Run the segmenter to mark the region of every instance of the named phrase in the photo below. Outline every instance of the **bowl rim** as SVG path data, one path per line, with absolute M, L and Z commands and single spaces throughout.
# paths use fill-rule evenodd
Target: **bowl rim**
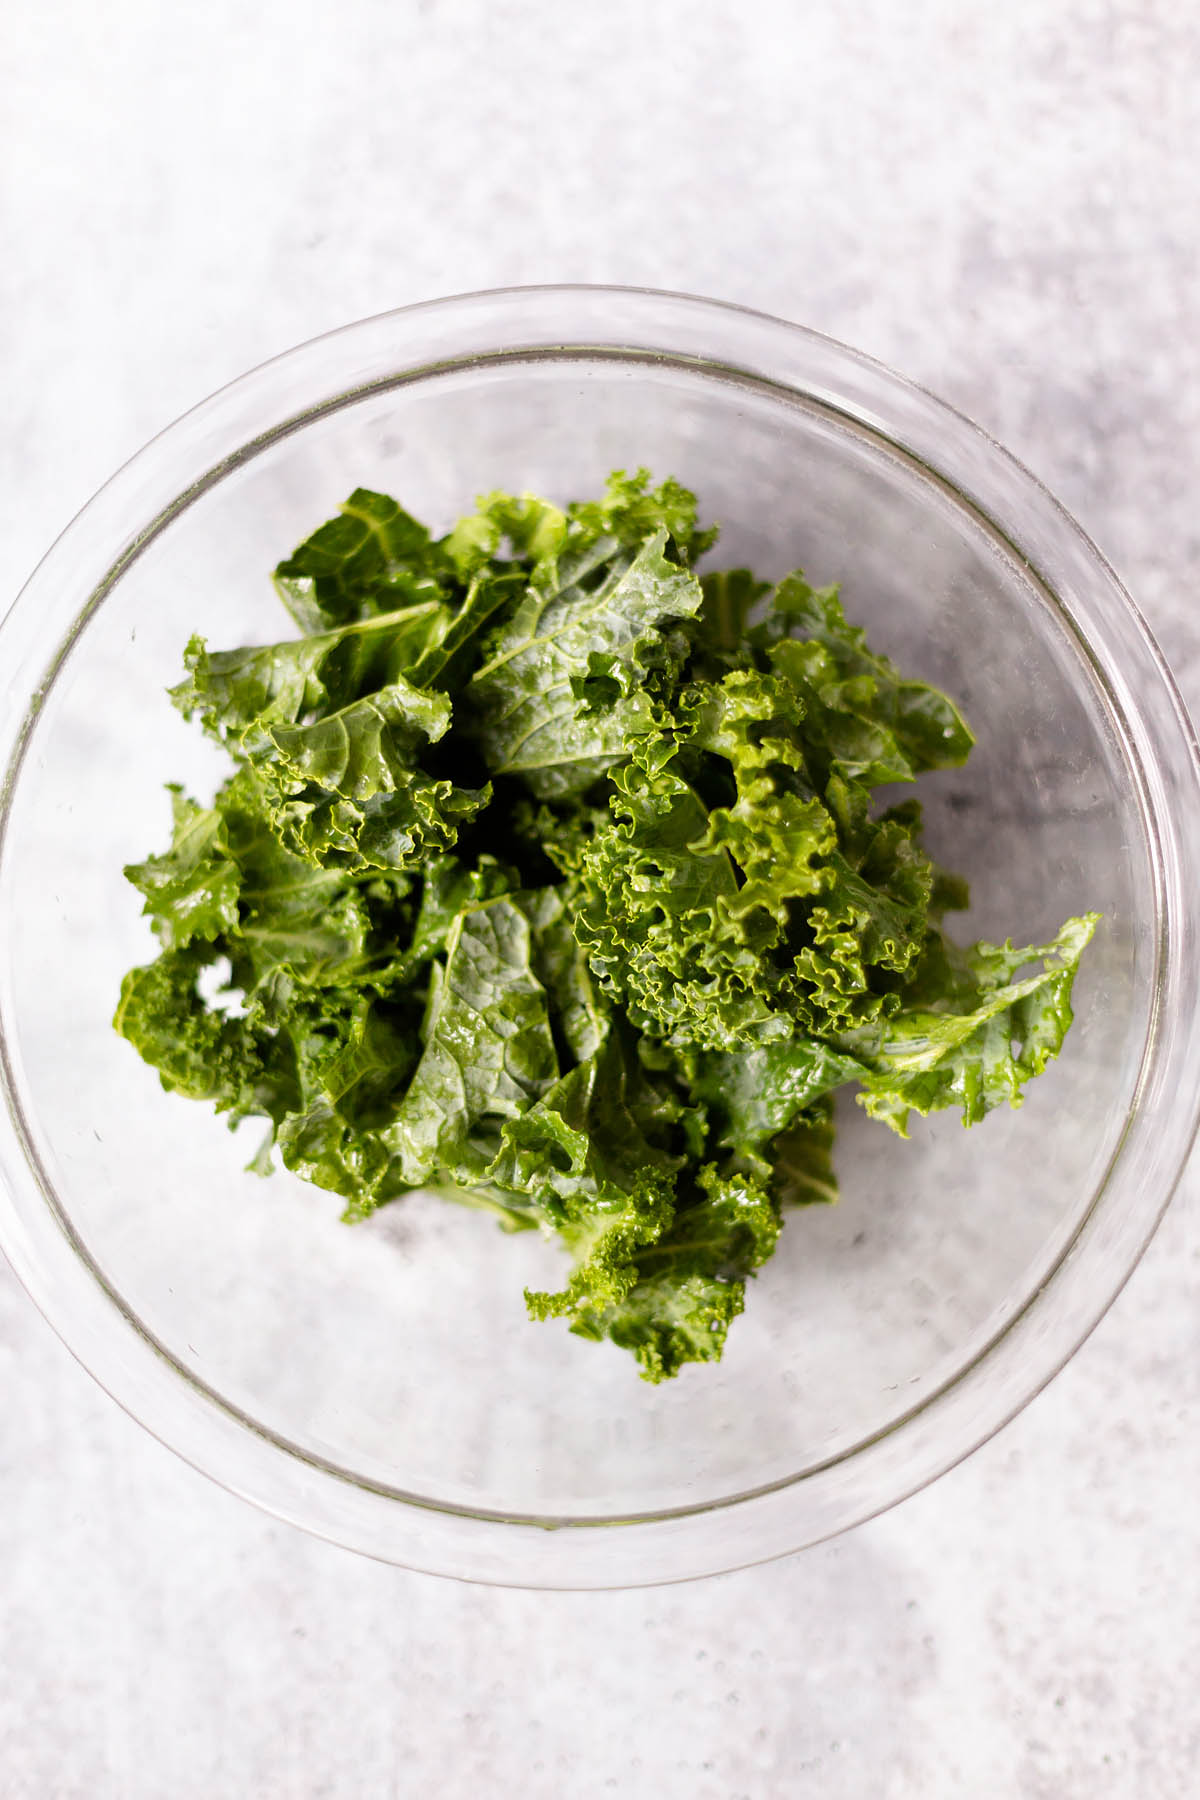
M 1144 620 L 1097 549 L 1047 490 L 987 434 L 927 391 L 834 339 L 743 306 L 648 288 L 549 285 L 494 289 L 420 302 L 346 325 L 285 352 L 229 383 L 158 434 L 108 481 L 60 535 L 0 623 L 0 883 L 3 879 L 5 830 L 28 742 L 59 668 L 90 617 L 146 546 L 203 493 L 291 431 L 384 389 L 487 363 L 604 356 L 663 363 L 742 381 L 828 412 L 913 460 L 1018 559 L 1056 607 L 1105 695 L 1142 813 L 1156 896 L 1154 1002 L 1143 1062 L 1125 1130 L 1084 1218 L 1048 1276 L 964 1366 L 877 1433 L 825 1462 L 751 1492 L 658 1513 L 625 1517 L 533 1518 L 465 1508 L 382 1488 L 297 1448 L 205 1386 L 152 1337 L 90 1259 L 38 1163 L 4 1030 L 5 990 L 0 986 L 0 1243 L 24 1287 L 74 1355 L 127 1411 L 196 1468 L 276 1515 L 347 1547 L 416 1569 L 509 1585 L 602 1588 L 684 1579 L 765 1560 L 833 1535 L 896 1503 L 978 1448 L 1054 1376 L 1105 1313 L 1148 1244 L 1186 1162 L 1200 1116 L 1200 960 L 1187 900 L 1200 876 L 1200 756 L 1186 709 Z

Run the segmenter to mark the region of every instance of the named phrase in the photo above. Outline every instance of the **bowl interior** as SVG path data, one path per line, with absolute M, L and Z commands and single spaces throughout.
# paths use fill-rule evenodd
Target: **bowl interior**
M 20 1102 L 56 1205 L 96 1270 L 177 1366 L 264 1432 L 362 1481 L 475 1512 L 598 1519 L 701 1506 L 805 1473 L 878 1435 L 973 1360 L 1044 1279 L 1090 1206 L 1131 1108 L 1152 1002 L 1154 895 L 1141 815 L 1104 693 L 1086 653 L 1028 569 L 952 490 L 874 434 L 811 402 L 682 363 L 574 355 L 498 359 L 350 400 L 251 454 L 159 530 L 80 629 L 40 709 L 14 798 L 0 884 L 10 1052 Z M 922 778 L 930 849 L 970 879 L 974 903 L 957 934 L 1036 942 L 1088 907 L 1105 915 L 1076 987 L 1077 1021 L 1060 1062 L 1032 1086 L 1026 1106 L 967 1133 L 951 1115 L 916 1124 L 907 1144 L 845 1104 L 839 1118 L 840 1204 L 791 1214 L 778 1253 L 751 1288 L 723 1362 L 656 1389 L 639 1381 L 627 1355 L 526 1320 L 521 1289 L 556 1283 L 556 1249 L 426 1195 L 407 1198 L 353 1229 L 339 1222 L 339 1201 L 281 1172 L 265 1181 L 245 1171 L 261 1127 L 227 1133 L 207 1109 L 168 1095 L 109 1024 L 123 970 L 154 952 L 122 867 L 165 842 L 168 778 L 206 798 L 223 774 L 222 757 L 165 700 L 193 631 L 219 647 L 292 635 L 269 581 L 270 567 L 357 485 L 380 487 L 441 528 L 489 487 L 532 489 L 563 499 L 594 492 L 610 468 L 641 463 L 691 484 L 723 533 L 714 561 L 841 581 L 846 609 L 906 670 L 944 685 L 961 703 L 979 739 L 968 768 Z

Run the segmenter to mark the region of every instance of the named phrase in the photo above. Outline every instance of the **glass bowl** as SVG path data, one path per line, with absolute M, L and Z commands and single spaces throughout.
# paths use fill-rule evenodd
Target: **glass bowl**
M 376 317 L 298 348 L 221 391 L 158 437 L 102 490 L 53 548 L 0 628 L 3 794 L 0 852 L 1 1238 L 16 1271 L 65 1342 L 124 1407 L 198 1468 L 284 1518 L 357 1550 L 420 1569 L 509 1584 L 591 1587 L 680 1579 L 765 1559 L 839 1532 L 907 1495 L 983 1442 L 1055 1373 L 1106 1309 L 1144 1248 L 1182 1168 L 1197 1117 L 1200 1057 L 1194 900 L 1200 885 L 1196 750 L 1182 706 L 1144 625 L 1097 552 L 1040 485 L 974 426 L 875 363 L 796 326 L 703 300 L 627 290 L 558 288 L 469 295 Z M 121 865 L 166 842 L 168 777 L 211 791 L 223 762 L 165 700 L 191 632 L 222 646 L 289 635 L 267 572 L 357 484 L 385 490 L 440 528 L 490 487 L 586 496 L 612 467 L 644 464 L 693 486 L 723 532 L 718 559 L 841 582 L 847 612 L 905 667 L 959 699 L 979 738 L 968 768 L 922 778 L 932 852 L 970 878 L 975 903 L 959 934 L 1044 941 L 1067 915 L 1096 908 L 1104 919 L 1076 984 L 1077 1020 L 1060 1061 L 1031 1087 L 1027 1104 L 966 1133 L 950 1114 L 917 1125 L 907 1144 L 848 1105 L 840 1113 L 840 1204 L 793 1213 L 718 1367 L 693 1367 L 658 1389 L 640 1382 L 627 1354 L 526 1320 L 521 1289 L 555 1284 L 557 1251 L 533 1234 L 505 1238 L 487 1218 L 419 1194 L 349 1229 L 334 1198 L 282 1173 L 265 1182 L 243 1171 L 253 1143 L 161 1087 L 109 1025 L 122 972 L 154 949 Z

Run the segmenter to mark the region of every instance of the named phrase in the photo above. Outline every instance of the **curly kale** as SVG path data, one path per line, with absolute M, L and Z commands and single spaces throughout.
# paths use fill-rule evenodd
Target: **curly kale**
M 265 647 L 213 652 L 193 638 L 173 701 L 227 749 L 235 768 L 208 808 L 174 788 L 171 848 L 127 870 L 162 946 L 158 960 L 126 975 L 115 1024 L 173 1090 L 270 1123 L 255 1169 L 273 1161 L 342 1196 L 353 1220 L 417 1187 L 439 1187 L 497 1214 L 506 1229 L 540 1228 L 561 1240 L 571 1268 L 561 1292 L 527 1294 L 529 1312 L 630 1349 L 651 1381 L 719 1356 L 748 1279 L 772 1254 L 787 1207 L 834 1199 L 832 1093 L 852 1083 L 867 1112 L 905 1136 L 909 1115 L 957 1106 L 968 1125 L 1008 1101 L 1058 1053 L 1071 1020 L 1070 989 L 1096 915 L 1070 920 L 1049 945 L 958 948 L 942 928 L 966 890 L 925 854 L 917 801 L 878 808 L 873 790 L 964 762 L 974 740 L 952 701 L 871 651 L 831 588 L 814 590 L 797 571 L 772 588 L 743 569 L 698 577 L 693 566 L 716 535 L 699 529 L 692 494 L 617 472 L 599 500 L 559 508 L 542 499 L 493 494 L 439 540 L 388 497 L 360 489 L 274 573 L 301 637 Z

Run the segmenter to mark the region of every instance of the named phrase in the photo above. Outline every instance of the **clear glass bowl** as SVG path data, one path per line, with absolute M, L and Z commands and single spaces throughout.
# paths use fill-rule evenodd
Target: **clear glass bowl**
M 55 546 L 0 629 L 1 765 L 7 768 L 0 847 L 0 1018 L 6 1110 L 0 1122 L 0 1236 L 19 1277 L 74 1352 L 125 1407 L 197 1467 L 279 1515 L 360 1551 L 422 1569 L 496 1582 L 588 1587 L 678 1579 L 764 1559 L 823 1539 L 906 1496 L 986 1439 L 1062 1365 L 1112 1300 L 1151 1234 L 1190 1147 L 1200 1084 L 1194 896 L 1200 889 L 1196 756 L 1188 721 L 1144 626 L 1101 557 L 1043 489 L 980 431 L 924 393 L 847 349 L 787 324 L 706 301 L 618 289 L 529 289 L 457 298 L 372 319 L 299 348 L 223 390 L 162 434 L 104 488 Z M 1038 941 L 1088 907 L 1105 915 L 1077 985 L 1077 1021 L 1060 1062 L 1032 1087 L 1027 1105 L 967 1133 L 947 1114 L 917 1127 L 906 1145 L 847 1105 L 840 1116 L 840 1205 L 793 1214 L 719 1365 L 652 1389 L 625 1354 L 525 1320 L 521 1288 L 554 1282 L 556 1249 L 423 1195 L 403 1200 L 355 1229 L 339 1223 L 337 1199 L 281 1174 L 265 1182 L 243 1171 L 251 1146 L 201 1107 L 168 1095 L 109 1025 L 122 972 L 154 949 L 121 866 L 165 841 L 168 777 L 211 789 L 221 759 L 164 699 L 192 631 L 221 646 L 288 635 L 267 571 L 357 483 L 389 491 L 439 527 L 496 485 L 569 497 L 594 491 L 609 468 L 642 463 L 692 485 L 723 530 L 719 559 L 841 582 L 848 612 L 905 667 L 960 699 L 980 741 L 968 769 L 922 778 L 933 852 L 971 878 L 975 905 L 961 932 Z

